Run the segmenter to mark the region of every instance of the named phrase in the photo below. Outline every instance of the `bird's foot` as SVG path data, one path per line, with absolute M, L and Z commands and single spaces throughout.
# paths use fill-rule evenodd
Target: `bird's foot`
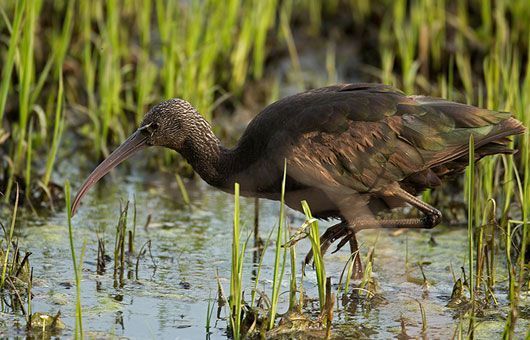
M 364 274 L 362 262 L 360 256 L 360 251 L 358 245 L 354 228 L 348 228 L 348 232 L 342 239 L 339 243 L 336 248 L 333 252 L 334 253 L 341 249 L 348 242 L 350 245 L 351 256 L 349 261 L 352 261 L 353 269 L 352 267 L 351 277 L 353 280 L 357 280 L 362 279 Z
M 328 228 L 320 238 L 320 249 L 322 256 L 324 255 L 332 243 L 338 239 L 344 236 L 348 233 L 348 230 L 345 223 L 341 222 Z M 309 264 L 313 258 L 313 252 L 311 249 L 306 256 L 304 261 L 305 265 Z
M 431 213 L 427 214 L 425 214 L 421 219 L 421 220 L 425 228 L 431 229 L 432 228 L 440 223 L 442 218 L 442 214 L 437 210 L 436 210 Z
M 344 222 L 342 222 L 327 229 L 321 237 L 320 240 L 320 248 L 322 256 L 327 252 L 332 243 L 339 239 L 341 239 L 335 250 L 332 252 L 334 253 L 341 249 L 346 243 L 350 243 L 350 248 L 352 255 L 353 266 L 352 279 L 360 279 L 363 275 L 363 269 L 355 233 L 354 228 Z M 310 250 L 305 258 L 304 264 L 307 265 L 312 261 L 314 255 L 312 250 Z
M 348 229 L 345 236 L 340 241 L 337 246 L 335 250 L 332 253 L 332 254 L 337 252 L 338 251 L 347 243 L 353 238 L 355 238 L 355 233 L 352 231 Z

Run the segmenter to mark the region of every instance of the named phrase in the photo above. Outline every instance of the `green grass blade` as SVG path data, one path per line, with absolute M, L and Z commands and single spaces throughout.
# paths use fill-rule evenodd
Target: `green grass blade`
M 61 69 L 59 78 L 59 82 L 57 94 L 56 111 L 55 110 L 54 128 L 51 147 L 47 157 L 45 173 L 42 180 L 45 187 L 47 188 L 50 182 L 53 169 L 60 143 L 64 127 L 65 121 L 63 113 L 63 99 L 64 87 L 63 82 L 62 69 Z
M 67 213 L 68 228 L 69 238 L 70 247 L 75 279 L 76 287 L 76 316 L 75 335 L 75 339 L 83 339 L 82 317 L 81 298 L 81 272 L 79 267 L 77 263 L 75 251 L 73 229 L 72 225 L 71 198 L 71 188 L 68 179 L 65 184 L 65 197 Z
M 283 275 L 283 269 L 280 273 L 280 265 L 281 261 L 280 256 L 282 245 L 283 230 L 285 221 L 285 211 L 284 213 L 285 206 L 284 202 L 285 194 L 285 185 L 286 179 L 287 163 L 285 159 L 284 164 L 284 170 L 282 182 L 280 206 L 280 211 L 279 222 L 277 232 L 275 252 L 275 259 L 273 273 L 273 284 L 271 298 L 271 307 L 269 313 L 269 321 L 268 328 L 271 329 L 274 327 L 277 309 L 278 307 L 278 301 L 281 283 Z M 285 259 L 285 249 L 284 251 L 284 261 Z
M 9 89 L 11 81 L 11 77 L 20 35 L 22 31 L 20 27 L 26 3 L 26 0 L 16 1 L 13 25 L 11 35 L 9 41 L 9 45 L 6 57 L 3 61 L 2 80 L 0 86 L 0 129 L 2 126 L 3 118 Z
M 235 182 L 234 189 L 234 205 L 233 228 L 232 253 L 231 278 L 230 285 L 230 297 L 229 301 L 230 305 L 230 321 L 232 329 L 232 335 L 235 340 L 240 339 L 241 334 L 241 319 L 242 279 L 241 281 L 242 273 L 242 261 L 240 249 L 240 213 L 239 190 L 239 184 Z
M 314 220 L 311 224 L 309 236 L 311 242 L 311 246 L 313 253 L 313 259 L 317 278 L 317 282 L 319 295 L 320 308 L 322 312 L 325 305 L 326 279 L 326 275 L 323 257 L 320 246 L 320 235 L 319 231 L 318 222 Z M 313 219 L 308 203 L 306 201 L 302 201 L 302 207 L 307 219 Z
M 474 301 L 474 283 L 473 285 L 474 277 L 473 255 L 474 243 L 474 231 L 473 226 L 474 222 L 473 220 L 475 212 L 475 208 L 474 199 L 475 195 L 474 191 L 475 175 L 475 169 L 474 142 L 474 136 L 471 134 L 469 138 L 469 163 L 466 174 L 467 194 L 468 232 L 468 258 L 469 264 L 468 268 L 469 272 L 469 280 L 468 284 L 470 292 L 470 297 L 471 301 Z

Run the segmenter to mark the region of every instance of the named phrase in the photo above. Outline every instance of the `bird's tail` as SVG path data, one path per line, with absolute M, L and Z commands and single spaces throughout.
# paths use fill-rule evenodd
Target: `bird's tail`
M 515 135 L 524 133 L 526 129 L 520 121 L 512 117 L 508 117 L 494 126 L 491 133 L 475 141 L 475 162 L 486 156 L 498 154 L 513 154 L 517 152 L 517 149 L 512 149 L 509 145 L 510 140 L 509 137 Z M 461 173 L 469 163 L 469 148 L 465 148 L 465 149 L 461 156 L 448 161 L 439 163 L 439 165 L 433 167 L 432 170 L 435 174 L 441 178 L 444 177 L 451 177 L 451 175 Z

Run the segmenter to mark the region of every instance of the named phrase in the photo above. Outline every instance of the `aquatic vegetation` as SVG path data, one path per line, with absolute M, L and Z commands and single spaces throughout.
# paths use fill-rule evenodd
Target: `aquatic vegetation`
M 19 191 L 17 186 L 15 202 L 11 219 L 10 227 L 8 233 L 4 228 L 4 233 L 6 248 L 3 252 L 4 257 L 2 265 L 2 272 L 0 284 L 0 289 L 3 289 L 5 284 L 6 278 L 9 273 L 8 272 L 9 260 L 13 238 L 13 234 L 17 216 L 19 199 Z M 11 267 L 11 274 L 15 268 Z
M 243 292 L 242 283 L 242 277 L 243 263 L 246 246 L 246 242 L 241 247 L 240 240 L 240 233 L 239 184 L 236 182 L 234 190 L 234 211 L 232 239 L 232 260 L 229 303 L 230 309 L 230 321 L 233 339 L 239 339 L 241 336 L 241 330 L 242 308 L 243 304 L 242 297 Z
M 84 339 L 83 326 L 82 308 L 81 301 L 81 287 L 82 267 L 82 263 L 85 251 L 86 242 L 84 242 L 78 258 L 76 255 L 76 250 L 74 244 L 74 239 L 72 223 L 71 200 L 70 185 L 68 181 L 65 182 L 65 195 L 67 214 L 68 229 L 72 262 L 74 271 L 76 291 L 76 318 L 74 335 L 75 339 Z M 45 322 L 43 326 L 44 328 L 46 323 Z
M 66 326 L 60 318 L 61 314 L 60 312 L 54 315 L 49 315 L 42 313 L 32 313 L 29 323 L 28 321 L 28 328 L 30 334 L 37 337 L 45 338 L 60 334 L 60 332 L 66 328 Z
M 276 315 L 278 307 L 278 299 L 280 292 L 280 286 L 282 281 L 285 268 L 286 256 L 287 248 L 283 247 L 283 253 L 281 256 L 283 240 L 285 236 L 285 205 L 284 201 L 285 197 L 285 188 L 287 168 L 287 162 L 285 159 L 284 163 L 284 167 L 281 192 L 280 208 L 275 250 L 275 257 L 273 273 L 273 283 L 271 297 L 271 302 L 269 314 L 269 323 L 268 328 L 271 329 L 275 326 Z
M 474 202 L 475 172 L 474 139 L 472 134 L 469 139 L 469 163 L 466 172 L 467 192 L 468 214 L 468 264 L 469 277 L 470 297 L 473 304 L 474 302 L 474 294 L 475 290 L 474 279 L 475 281 L 474 272 L 474 225 L 473 221 L 474 213 Z
M 317 276 L 318 289 L 320 306 L 321 311 L 323 311 L 325 307 L 326 302 L 326 275 L 324 262 L 323 255 L 321 252 L 320 238 L 320 234 L 317 221 L 313 220 L 310 224 L 309 238 L 311 242 L 311 249 L 313 253 L 315 271 Z M 302 206 L 308 221 L 312 220 L 313 218 L 311 214 L 310 208 L 306 201 L 302 201 Z

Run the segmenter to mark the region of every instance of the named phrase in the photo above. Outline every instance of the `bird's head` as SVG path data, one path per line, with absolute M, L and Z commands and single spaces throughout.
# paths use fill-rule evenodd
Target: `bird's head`
M 179 152 L 192 129 L 192 125 L 196 123 L 198 114 L 191 104 L 184 100 L 175 98 L 163 102 L 153 107 L 145 116 L 140 127 L 137 131 L 145 140 L 145 146 L 160 146 L 169 147 Z
M 198 114 L 191 104 L 184 100 L 175 98 L 163 102 L 153 107 L 145 116 L 139 128 L 93 170 L 79 190 L 74 200 L 72 207 L 72 215 L 74 215 L 78 207 L 81 200 L 90 188 L 115 167 L 130 157 L 137 152 L 149 146 L 159 146 L 170 147 L 177 151 L 181 150 L 190 132 L 190 128 L 194 123 Z

